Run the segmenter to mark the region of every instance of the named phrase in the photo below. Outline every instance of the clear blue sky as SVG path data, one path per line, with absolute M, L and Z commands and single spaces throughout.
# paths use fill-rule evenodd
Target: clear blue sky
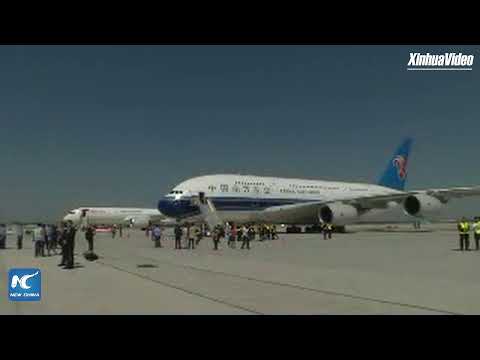
M 65 210 L 82 205 L 102 205 L 155 207 L 158 199 L 178 182 L 193 176 L 210 173 L 232 172 L 356 181 L 376 181 L 397 144 L 407 135 L 414 137 L 415 142 L 409 166 L 408 189 L 480 184 L 480 65 L 474 63 L 472 72 L 423 72 L 405 71 L 410 51 L 440 52 L 459 51 L 479 56 L 479 47 L 431 46 L 0 46 L 0 120 L 2 124 L 0 198 L 0 216 L 7 220 L 51 219 L 60 216 Z M 480 211 L 480 198 L 458 201 L 450 206 L 453 215 Z

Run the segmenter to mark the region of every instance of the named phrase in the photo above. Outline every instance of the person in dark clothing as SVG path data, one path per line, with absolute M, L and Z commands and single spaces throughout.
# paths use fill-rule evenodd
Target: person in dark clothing
M 195 241 L 195 245 L 197 245 L 197 247 L 202 237 L 202 231 L 199 225 L 198 227 L 197 227 L 195 227 L 194 234 L 196 239 Z
M 220 240 L 221 232 L 220 226 L 219 225 L 215 226 L 215 227 L 212 232 L 212 238 L 214 245 L 214 250 L 218 250 L 218 244 Z
M 51 256 L 51 242 L 50 233 L 51 229 L 50 225 L 48 225 L 44 224 L 43 226 L 45 233 L 45 247 L 47 251 L 47 256 Z
M 250 227 L 248 229 L 249 241 L 254 241 L 256 236 L 256 232 L 254 226 L 255 225 L 250 225 Z
M 94 227 L 91 225 L 89 225 L 86 230 L 85 233 L 85 237 L 87 241 L 88 245 L 88 250 L 89 252 L 93 252 L 93 245 L 95 233 L 96 232 Z
M 236 241 L 239 242 L 243 241 L 243 234 L 244 226 L 239 226 L 237 229 L 237 237 Z
M 6 225 L 4 224 L 0 224 L 0 249 L 6 249 L 6 245 L 7 235 Z
M 57 226 L 55 225 L 51 225 L 51 231 L 49 237 L 50 235 L 50 237 L 51 248 L 56 256 L 57 253 L 57 249 L 58 235 Z
M 62 256 L 60 264 L 57 265 L 59 266 L 65 266 L 67 262 L 67 259 L 68 251 L 66 239 L 67 235 L 67 228 L 66 223 L 62 223 L 59 233 L 58 240 L 59 245 L 60 243 L 61 249 L 61 254 Z
M 65 269 L 73 269 L 74 265 L 74 255 L 75 241 L 76 229 L 73 225 L 73 222 L 69 221 L 67 224 L 66 241 L 67 245 L 67 249 L 66 264 Z
M 174 230 L 175 238 L 175 249 L 182 249 L 181 242 L 182 233 L 182 228 L 178 225 L 176 225 Z
M 23 247 L 23 237 L 24 231 L 23 226 L 19 224 L 16 228 L 17 238 L 17 249 L 22 249 Z

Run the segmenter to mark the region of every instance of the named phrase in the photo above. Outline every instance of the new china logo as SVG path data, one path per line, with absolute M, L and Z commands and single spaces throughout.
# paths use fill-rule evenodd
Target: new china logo
M 34 268 L 13 268 L 9 270 L 8 283 L 8 288 L 9 300 L 14 301 L 39 301 L 41 298 L 41 273 L 40 269 Z

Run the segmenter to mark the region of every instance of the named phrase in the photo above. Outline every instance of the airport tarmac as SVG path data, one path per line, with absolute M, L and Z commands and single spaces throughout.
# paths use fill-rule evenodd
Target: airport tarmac
M 95 251 L 102 258 L 93 262 L 86 261 L 81 254 L 87 247 L 82 233 L 78 235 L 76 246 L 76 268 L 70 271 L 57 267 L 61 256 L 34 258 L 30 235 L 25 237 L 23 250 L 16 250 L 14 237 L 9 236 L 6 250 L 0 250 L 0 292 L 0 314 L 480 314 L 480 251 L 460 252 L 455 224 L 426 225 L 419 231 L 414 231 L 411 224 L 399 225 L 363 225 L 349 226 L 347 234 L 335 234 L 331 240 L 323 240 L 322 234 L 279 234 L 279 240 L 251 243 L 251 250 L 229 249 L 223 240 L 218 251 L 213 251 L 211 238 L 204 238 L 196 250 L 174 250 L 174 241 L 170 234 L 163 248 L 154 248 L 153 243 L 142 231 L 132 231 L 129 237 L 112 239 L 110 234 L 101 233 L 96 236 Z M 42 299 L 38 302 L 10 302 L 7 297 L 7 273 L 11 267 L 39 267 L 42 272 Z

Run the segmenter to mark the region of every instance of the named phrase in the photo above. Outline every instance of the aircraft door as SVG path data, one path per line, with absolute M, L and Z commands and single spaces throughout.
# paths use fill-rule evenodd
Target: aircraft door
M 205 195 L 205 193 L 203 192 L 199 192 L 199 200 L 202 204 L 206 204 Z

